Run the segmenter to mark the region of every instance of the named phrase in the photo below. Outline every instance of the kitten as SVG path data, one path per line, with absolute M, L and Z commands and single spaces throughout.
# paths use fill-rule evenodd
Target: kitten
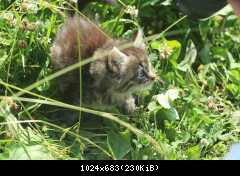
M 143 39 L 143 34 L 140 29 L 136 37 L 133 41 L 128 41 L 117 40 L 107 37 L 98 27 L 84 19 L 77 16 L 75 16 L 68 19 L 57 34 L 55 41 L 51 49 L 52 63 L 54 68 L 58 70 L 70 65 L 78 62 L 79 58 L 84 59 L 94 56 L 100 59 L 82 67 L 83 80 L 81 86 L 83 91 L 83 95 L 82 99 L 84 104 L 96 104 L 108 106 L 110 105 L 114 105 L 121 109 L 124 112 L 129 114 L 133 113 L 136 107 L 132 93 L 148 87 L 154 81 L 156 76 L 152 70 L 151 65 L 147 56 Z M 60 89 L 65 99 L 74 104 L 79 103 L 79 70 L 63 75 L 59 81 Z M 129 42 L 133 42 L 133 46 L 120 50 L 119 47 Z M 107 53 L 107 56 L 103 57 L 102 53 Z

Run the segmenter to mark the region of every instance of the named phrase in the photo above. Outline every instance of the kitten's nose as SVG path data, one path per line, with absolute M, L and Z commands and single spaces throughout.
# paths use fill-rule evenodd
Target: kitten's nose
M 149 79 L 152 81 L 156 80 L 157 77 L 155 73 L 154 72 L 150 72 L 148 75 Z

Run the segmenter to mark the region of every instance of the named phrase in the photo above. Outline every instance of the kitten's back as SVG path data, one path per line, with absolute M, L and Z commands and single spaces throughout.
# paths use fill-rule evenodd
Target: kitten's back
M 103 32 L 94 24 L 78 16 L 73 16 L 75 17 L 70 17 L 64 24 L 57 34 L 53 47 L 51 48 L 52 62 L 55 68 L 62 68 L 69 65 L 76 63 L 81 54 L 81 58 L 86 58 L 91 57 L 96 50 L 104 45 L 109 39 L 104 32 Z

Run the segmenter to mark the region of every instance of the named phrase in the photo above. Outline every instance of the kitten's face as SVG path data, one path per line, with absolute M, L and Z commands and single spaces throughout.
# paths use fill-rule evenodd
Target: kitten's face
M 116 91 L 121 92 L 132 92 L 140 90 L 145 88 L 149 86 L 155 80 L 156 76 L 153 71 L 149 60 L 146 54 L 144 49 L 140 48 L 132 47 L 133 48 L 128 48 L 122 51 L 116 48 L 113 49 L 108 61 L 109 66 L 112 71 L 114 81 L 115 85 L 114 86 Z
M 145 46 L 144 44 L 142 31 L 139 31 L 137 37 L 135 38 L 133 46 L 122 50 L 118 48 L 119 43 L 115 43 L 113 48 L 109 52 L 109 54 L 103 64 L 100 64 L 103 62 L 96 62 L 91 65 L 90 71 L 91 75 L 95 78 L 95 87 L 102 88 L 104 90 L 109 89 L 117 93 L 131 93 L 145 88 L 149 86 L 155 80 L 156 76 L 153 71 L 148 57 L 145 51 Z M 97 55 L 101 55 L 103 49 L 95 53 Z

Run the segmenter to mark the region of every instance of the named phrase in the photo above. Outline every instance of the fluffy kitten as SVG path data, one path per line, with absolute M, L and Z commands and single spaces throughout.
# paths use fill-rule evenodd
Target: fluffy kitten
M 83 87 L 83 103 L 86 104 L 115 105 L 126 113 L 132 113 L 136 107 L 134 98 L 132 97 L 132 93 L 147 87 L 154 81 L 155 75 L 152 70 L 147 54 L 146 54 L 142 31 L 140 30 L 133 41 L 125 41 L 112 39 L 108 37 L 97 27 L 93 24 L 82 18 L 75 16 L 76 17 L 69 18 L 58 32 L 54 43 L 51 49 L 52 63 L 55 69 L 61 69 L 72 64 L 79 62 L 80 58 L 83 60 L 95 55 L 99 59 L 86 65 L 82 68 L 83 79 L 81 87 Z M 61 77 L 59 85 L 64 97 L 72 103 L 79 103 L 79 71 L 74 71 Z M 119 48 L 123 45 L 130 42 L 134 45 L 121 50 Z M 107 53 L 107 56 L 103 57 L 102 53 Z

